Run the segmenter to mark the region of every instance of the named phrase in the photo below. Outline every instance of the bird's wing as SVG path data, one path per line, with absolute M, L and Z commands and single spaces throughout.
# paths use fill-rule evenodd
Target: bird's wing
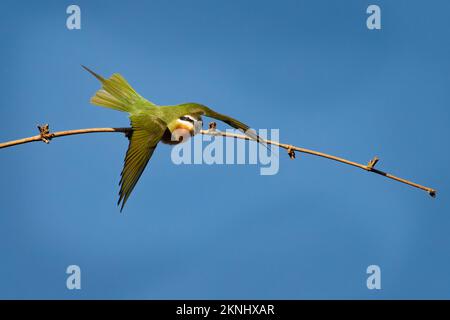
M 155 116 L 144 114 L 138 114 L 136 115 L 131 115 L 130 118 L 133 131 L 129 142 L 129 146 L 125 157 L 123 169 L 121 175 L 118 205 L 121 203 L 121 212 L 127 200 L 151 157 L 158 143 L 161 139 L 167 127 L 165 123 Z
M 81 66 L 101 82 L 102 86 L 91 99 L 92 104 L 114 109 L 119 111 L 128 112 L 135 111 L 136 107 L 144 105 L 149 106 L 156 106 L 155 104 L 147 100 L 138 94 L 131 86 L 122 75 L 115 73 L 108 80 L 86 67 Z
M 242 131 L 248 136 L 255 141 L 259 142 L 267 147 L 264 140 L 257 135 L 255 131 L 251 130 L 249 126 L 233 118 L 219 113 L 205 106 L 201 105 L 195 105 L 190 112 L 194 114 L 202 115 L 220 120 L 234 128 Z

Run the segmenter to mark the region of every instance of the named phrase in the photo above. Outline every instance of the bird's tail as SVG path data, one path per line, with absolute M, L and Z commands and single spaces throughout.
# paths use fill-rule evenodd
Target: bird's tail
M 128 112 L 132 111 L 133 106 L 138 100 L 143 99 L 131 86 L 120 74 L 115 73 L 108 79 L 106 79 L 94 72 L 85 66 L 81 66 L 101 82 L 102 86 L 90 100 L 92 104 L 105 107 L 124 112 Z

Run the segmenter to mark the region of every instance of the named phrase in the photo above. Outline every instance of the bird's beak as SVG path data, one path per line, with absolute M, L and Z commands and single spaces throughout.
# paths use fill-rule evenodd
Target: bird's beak
M 194 122 L 194 135 L 200 133 L 200 132 L 202 129 L 202 124 L 203 124 L 202 120 L 197 120 L 195 121 Z

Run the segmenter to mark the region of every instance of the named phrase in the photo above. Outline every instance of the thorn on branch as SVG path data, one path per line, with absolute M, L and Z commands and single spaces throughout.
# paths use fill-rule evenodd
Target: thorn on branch
M 288 147 L 287 152 L 291 160 L 293 160 L 297 157 L 296 156 L 294 149 L 291 148 L 293 147 Z
M 379 159 L 376 155 L 373 159 L 368 162 L 367 166 L 367 170 L 369 170 L 369 171 L 373 169 L 379 160 Z
M 38 125 L 37 127 L 39 130 L 40 135 L 41 139 L 44 143 L 48 144 L 53 137 L 53 133 L 52 135 L 49 131 L 49 125 L 47 124 L 43 124 L 45 125 Z

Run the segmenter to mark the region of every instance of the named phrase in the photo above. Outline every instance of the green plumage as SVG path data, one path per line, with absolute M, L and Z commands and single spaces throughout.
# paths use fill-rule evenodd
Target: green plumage
M 169 133 L 174 126 L 174 123 L 183 116 L 188 115 L 198 118 L 202 116 L 210 117 L 224 122 L 234 128 L 242 130 L 250 137 L 255 140 L 262 142 L 260 138 L 251 131 L 246 131 L 250 128 L 240 121 L 216 112 L 205 106 L 197 103 L 187 103 L 171 106 L 158 106 L 139 95 L 120 74 L 114 74 L 108 79 L 106 79 L 84 66 L 83 67 L 101 82 L 102 86 L 91 99 L 91 103 L 95 105 L 101 106 L 124 112 L 128 112 L 133 132 L 130 138 L 129 145 L 124 162 L 124 166 L 121 174 L 119 198 L 118 202 L 122 210 L 136 184 L 152 155 L 157 145 L 163 138 L 165 134 Z

